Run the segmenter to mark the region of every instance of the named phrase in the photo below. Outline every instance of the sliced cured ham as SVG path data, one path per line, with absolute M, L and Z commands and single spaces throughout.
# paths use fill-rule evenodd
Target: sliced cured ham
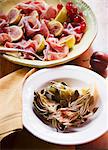
M 56 52 L 52 50 L 47 51 L 49 52 L 44 51 L 44 60 L 58 60 L 63 58 L 67 56 L 69 52 L 69 49 L 66 45 L 64 48 L 64 52 Z
M 6 20 L 7 24 L 8 23 L 8 19 L 9 20 L 7 15 L 5 14 L 1 11 L 0 12 L 0 19 L 2 19 Z
M 28 53 L 26 52 L 29 51 L 34 52 L 34 49 L 31 47 L 27 47 L 26 49 L 25 47 L 25 52 L 23 53 L 23 57 L 26 59 L 34 60 L 36 58 Z
M 4 44 L 8 41 L 9 42 L 11 42 L 11 37 L 6 33 L 0 33 L 0 45 L 3 44 Z
M 39 19 L 39 15 L 37 11 L 35 9 L 31 14 L 30 12 L 30 16 L 34 19 L 32 20 Z
M 35 11 L 35 6 L 30 4 L 29 5 L 25 3 L 22 2 L 22 3 L 17 4 L 16 8 L 20 10 L 22 10 L 23 13 L 27 13 L 27 14 L 33 11 L 34 9 Z
M 40 18 L 50 20 L 53 18 L 54 19 L 56 17 L 57 13 L 56 9 L 52 6 L 49 6 L 45 12 L 43 12 L 41 16 L 40 17 Z
M 8 48 L 18 48 L 22 49 L 22 46 L 18 43 L 6 42 L 4 46 Z
M 47 37 L 45 38 L 49 37 L 49 33 L 50 35 L 49 30 L 46 24 L 45 20 L 41 20 L 41 25 L 40 32 L 43 36 L 44 34 L 44 37 Z
M 39 14 L 40 15 L 47 10 L 49 6 L 48 5 L 44 0 L 42 1 L 32 1 L 31 4 L 35 6 L 35 9 Z
M 66 26 L 68 27 L 64 29 L 63 32 L 65 35 L 74 35 L 76 39 L 76 40 L 78 43 L 81 39 L 83 35 L 83 33 L 77 33 L 75 30 L 79 27 L 75 27 L 75 29 L 70 23 Z
M 41 25 L 39 20 L 37 19 L 36 19 L 34 27 L 33 24 L 31 26 L 31 21 L 28 20 L 31 18 L 29 18 L 23 21 L 25 29 L 26 36 L 28 37 L 32 37 L 37 33 L 41 30 L 40 29 Z
M 24 49 L 29 47 L 33 47 L 31 48 L 35 49 L 35 45 L 33 41 L 31 40 L 25 41 L 27 40 L 22 40 L 22 41 L 15 43 L 10 42 L 6 42 L 5 47 L 12 48 L 17 48 Z
M 53 50 L 57 52 L 63 52 L 64 50 L 64 46 L 66 45 L 62 44 L 61 45 L 58 43 L 58 39 L 56 38 L 48 38 L 47 41 Z
M 48 6 L 47 5 L 44 1 L 40 2 L 36 1 L 37 2 L 33 1 L 35 2 L 31 1 L 30 3 L 30 1 L 28 2 L 22 3 L 24 2 L 17 4 L 16 8 L 20 10 L 22 10 L 23 13 L 28 14 L 35 10 L 40 14 L 42 14 L 43 11 L 47 9 Z
M 62 52 L 60 51 L 55 51 L 55 50 L 51 48 L 51 46 L 47 43 L 46 49 L 43 51 L 44 55 L 44 60 L 58 60 L 63 58 L 67 56 L 69 52 L 69 50 L 68 46 L 64 45 L 62 48 Z M 57 50 L 57 49 L 56 48 L 56 50 Z
M 1 19 L 0 17 L 0 29 L 8 25 L 7 24 L 7 23 L 5 19 Z
M 23 49 L 25 52 L 22 53 L 23 58 L 27 59 L 31 59 L 32 60 L 36 58 L 33 56 L 29 54 L 31 53 L 27 53 L 28 51 L 31 52 L 30 51 L 34 53 L 35 51 L 36 44 L 35 46 L 36 43 L 33 41 L 31 40 L 27 41 L 23 40 L 21 42 L 15 43 L 7 42 L 5 43 L 5 47 L 12 48 Z
M 24 23 L 27 19 L 28 21 L 29 16 L 26 16 L 23 14 L 21 19 L 19 23 L 18 22 L 18 26 L 21 26 L 19 27 L 24 28 Z

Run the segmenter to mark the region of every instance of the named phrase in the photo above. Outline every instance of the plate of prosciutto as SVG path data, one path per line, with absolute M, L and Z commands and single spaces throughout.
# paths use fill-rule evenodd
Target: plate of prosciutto
M 0 52 L 3 57 L 14 63 L 26 66 L 33 67 L 37 67 L 41 68 L 54 66 L 68 62 L 76 58 L 88 49 L 95 37 L 97 32 L 97 26 L 95 17 L 90 7 L 86 3 L 81 0 L 71 0 L 73 1 L 61 0 L 63 1 L 55 0 L 51 1 L 49 0 L 43 1 L 45 0 L 39 1 L 41 0 L 34 1 L 10 0 L 3 1 L 5 0 L 1 1 L 0 2 Z

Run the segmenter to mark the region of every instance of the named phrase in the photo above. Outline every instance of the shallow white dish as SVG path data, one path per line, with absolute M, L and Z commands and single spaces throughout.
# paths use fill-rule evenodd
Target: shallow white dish
M 87 27 L 87 29 L 84 35 L 79 43 L 75 45 L 68 55 L 64 58 L 58 60 L 46 61 L 35 60 L 23 59 L 13 56 L 9 54 L 3 54 L 3 57 L 12 62 L 18 64 L 25 66 L 41 68 L 56 66 L 62 64 L 63 64 L 75 59 L 85 52 L 88 49 L 95 38 L 97 33 L 97 22 L 94 14 L 91 9 L 86 3 L 81 0 L 72 0 L 72 1 L 76 7 L 77 6 L 80 11 L 83 12 L 86 21 Z M 3 11 L 5 14 L 11 8 L 15 6 L 18 3 L 24 1 L 30 1 L 28 0 L 0 0 L 0 11 Z M 58 4 L 60 1 L 60 0 L 46 0 L 47 3 L 53 5 L 53 6 Z M 69 0 L 61 0 L 62 3 L 65 4 Z M 42 0 L 38 0 L 40 1 Z M 2 47 L 1 48 L 2 50 Z
M 103 78 L 99 75 L 94 72 L 84 68 L 76 66 L 61 66 L 63 67 L 58 67 L 50 69 L 43 69 L 36 72 L 29 77 L 25 82 L 23 88 L 22 96 L 23 102 L 23 123 L 26 128 L 35 136 L 36 136 L 41 139 L 49 142 L 58 144 L 67 145 L 73 144 L 74 145 L 89 142 L 97 138 L 103 134 L 108 130 L 107 117 L 108 119 L 108 112 L 107 103 L 108 105 L 107 98 L 107 89 L 105 79 Z M 76 132 L 65 133 L 61 133 L 57 132 L 52 128 L 45 124 L 37 117 L 33 111 L 32 106 L 34 90 L 38 90 L 42 88 L 47 85 L 50 80 L 59 80 L 66 81 L 70 86 L 79 88 L 83 86 L 87 86 L 91 84 L 92 83 L 96 83 L 98 90 L 100 99 L 99 108 L 98 112 L 94 116 L 93 120 L 85 126 L 76 130 Z

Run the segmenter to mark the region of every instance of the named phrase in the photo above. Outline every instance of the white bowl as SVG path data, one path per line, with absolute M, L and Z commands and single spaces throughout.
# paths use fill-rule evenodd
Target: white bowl
M 105 79 L 96 73 L 87 69 L 81 67 L 75 66 L 61 66 L 63 67 L 58 67 L 50 69 L 43 69 L 36 72 L 29 77 L 25 82 L 23 88 L 22 96 L 23 102 L 23 123 L 26 128 L 35 136 L 41 139 L 49 142 L 58 144 L 67 145 L 73 144 L 74 145 L 89 142 L 97 138 L 103 134 L 108 130 L 107 117 L 108 117 L 107 113 L 108 109 L 107 104 L 108 104 L 107 99 L 107 91 Z M 33 103 L 34 90 L 38 90 L 46 86 L 50 80 L 59 80 L 66 81 L 70 86 L 79 88 L 81 87 L 88 86 L 95 83 L 97 86 L 99 94 L 99 108 L 98 110 L 91 121 L 92 122 L 90 122 L 84 126 L 79 128 L 74 132 L 66 133 L 60 133 L 55 130 L 49 126 L 43 123 L 35 114 L 32 109 Z

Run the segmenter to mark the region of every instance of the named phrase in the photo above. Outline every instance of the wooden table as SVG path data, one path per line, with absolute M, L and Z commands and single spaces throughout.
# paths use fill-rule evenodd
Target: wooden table
M 50 144 L 41 140 L 37 138 L 32 135 L 24 128 L 22 131 L 15 133 L 12 135 L 10 135 L 3 140 L 1 144 L 3 150 L 4 149 L 26 149 L 45 150 L 45 149 L 50 150 L 72 150 L 76 149 L 77 150 L 108 150 L 108 132 L 106 133 L 102 136 L 94 141 L 91 142 L 86 144 L 73 146 L 64 146 L 52 144 Z M 107 5 L 107 0 L 85 0 L 91 7 L 93 10 L 96 16 L 98 24 L 98 34 L 91 48 L 88 50 L 81 56 L 77 59 L 69 63 L 76 64 L 78 64 L 84 67 L 89 67 L 89 60 L 91 55 L 93 51 L 97 50 L 104 51 L 108 52 L 107 38 L 108 32 L 108 19 L 107 10 L 108 12 Z M 9 62 L 3 58 L 0 58 L 0 78 L 20 68 L 22 68 L 22 66 L 16 65 Z M 86 61 L 85 59 L 86 57 Z

